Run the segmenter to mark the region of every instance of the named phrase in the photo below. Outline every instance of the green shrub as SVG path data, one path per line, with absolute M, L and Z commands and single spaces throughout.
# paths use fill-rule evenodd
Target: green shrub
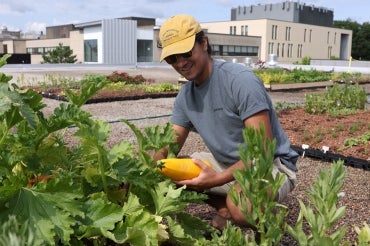
M 352 84 L 346 83 L 343 87 L 338 84 L 334 84 L 332 88 L 327 87 L 327 92 L 323 94 L 309 94 L 305 96 L 305 111 L 311 114 L 315 114 L 328 113 L 334 115 L 348 114 L 355 111 L 360 109 L 364 109 L 367 101 L 367 96 L 365 90 L 361 88 L 358 84 Z
M 304 65 L 310 65 L 311 58 L 308 56 L 304 56 L 306 57 L 303 57 L 301 62 L 303 66 Z

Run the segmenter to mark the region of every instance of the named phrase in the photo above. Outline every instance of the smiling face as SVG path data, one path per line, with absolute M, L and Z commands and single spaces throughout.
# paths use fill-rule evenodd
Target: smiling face
M 212 64 L 212 60 L 210 56 L 207 51 L 208 41 L 204 36 L 201 40 L 195 42 L 193 47 L 191 51 L 191 56 L 187 55 L 180 54 L 176 55 L 176 61 L 171 64 L 176 71 L 188 80 L 193 81 L 198 85 L 202 84 L 209 76 L 211 72 Z

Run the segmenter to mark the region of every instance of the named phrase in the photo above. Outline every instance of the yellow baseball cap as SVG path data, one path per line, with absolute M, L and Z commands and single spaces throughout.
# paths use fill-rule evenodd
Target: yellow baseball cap
M 164 22 L 161 27 L 159 33 L 159 37 L 162 47 L 162 51 L 160 61 L 169 56 L 175 54 L 180 54 L 185 53 L 189 51 L 193 48 L 195 40 L 195 35 L 202 30 L 201 26 L 195 18 L 189 15 L 185 14 L 181 14 L 179 15 L 173 16 Z

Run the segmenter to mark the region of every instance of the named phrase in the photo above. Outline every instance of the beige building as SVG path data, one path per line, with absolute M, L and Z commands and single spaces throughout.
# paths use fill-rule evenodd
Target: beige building
M 300 62 L 303 57 L 307 56 L 313 59 L 327 59 L 336 58 L 344 60 L 349 60 L 351 53 L 352 31 L 343 29 L 321 26 L 290 22 L 265 19 L 260 19 L 256 20 L 245 20 L 201 23 L 202 28 L 206 29 L 212 33 L 220 33 L 239 36 L 257 36 L 261 37 L 261 48 L 260 59 L 267 62 L 270 54 L 275 54 L 280 62 L 292 63 L 293 62 Z

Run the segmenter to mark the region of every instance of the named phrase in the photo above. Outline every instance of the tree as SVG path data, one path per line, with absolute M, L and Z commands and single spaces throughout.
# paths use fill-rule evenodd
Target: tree
M 366 22 L 364 23 L 363 23 L 358 33 L 356 40 L 357 43 L 356 50 L 354 50 L 358 56 L 356 59 L 361 60 L 370 60 L 370 23 Z
M 334 27 L 339 28 L 343 28 L 347 29 L 352 30 L 352 48 L 351 53 L 353 58 L 359 60 L 370 60 L 370 23 L 366 22 L 362 24 L 357 23 L 356 21 L 352 21 L 351 19 L 348 19 L 344 21 L 337 21 L 339 20 L 334 21 Z
M 73 55 L 73 50 L 69 49 L 71 48 L 67 46 L 63 46 L 63 44 L 59 42 L 59 46 L 54 49 L 47 52 L 46 54 L 42 55 L 43 61 L 42 63 L 74 63 L 77 61 L 76 56 L 77 55 Z

